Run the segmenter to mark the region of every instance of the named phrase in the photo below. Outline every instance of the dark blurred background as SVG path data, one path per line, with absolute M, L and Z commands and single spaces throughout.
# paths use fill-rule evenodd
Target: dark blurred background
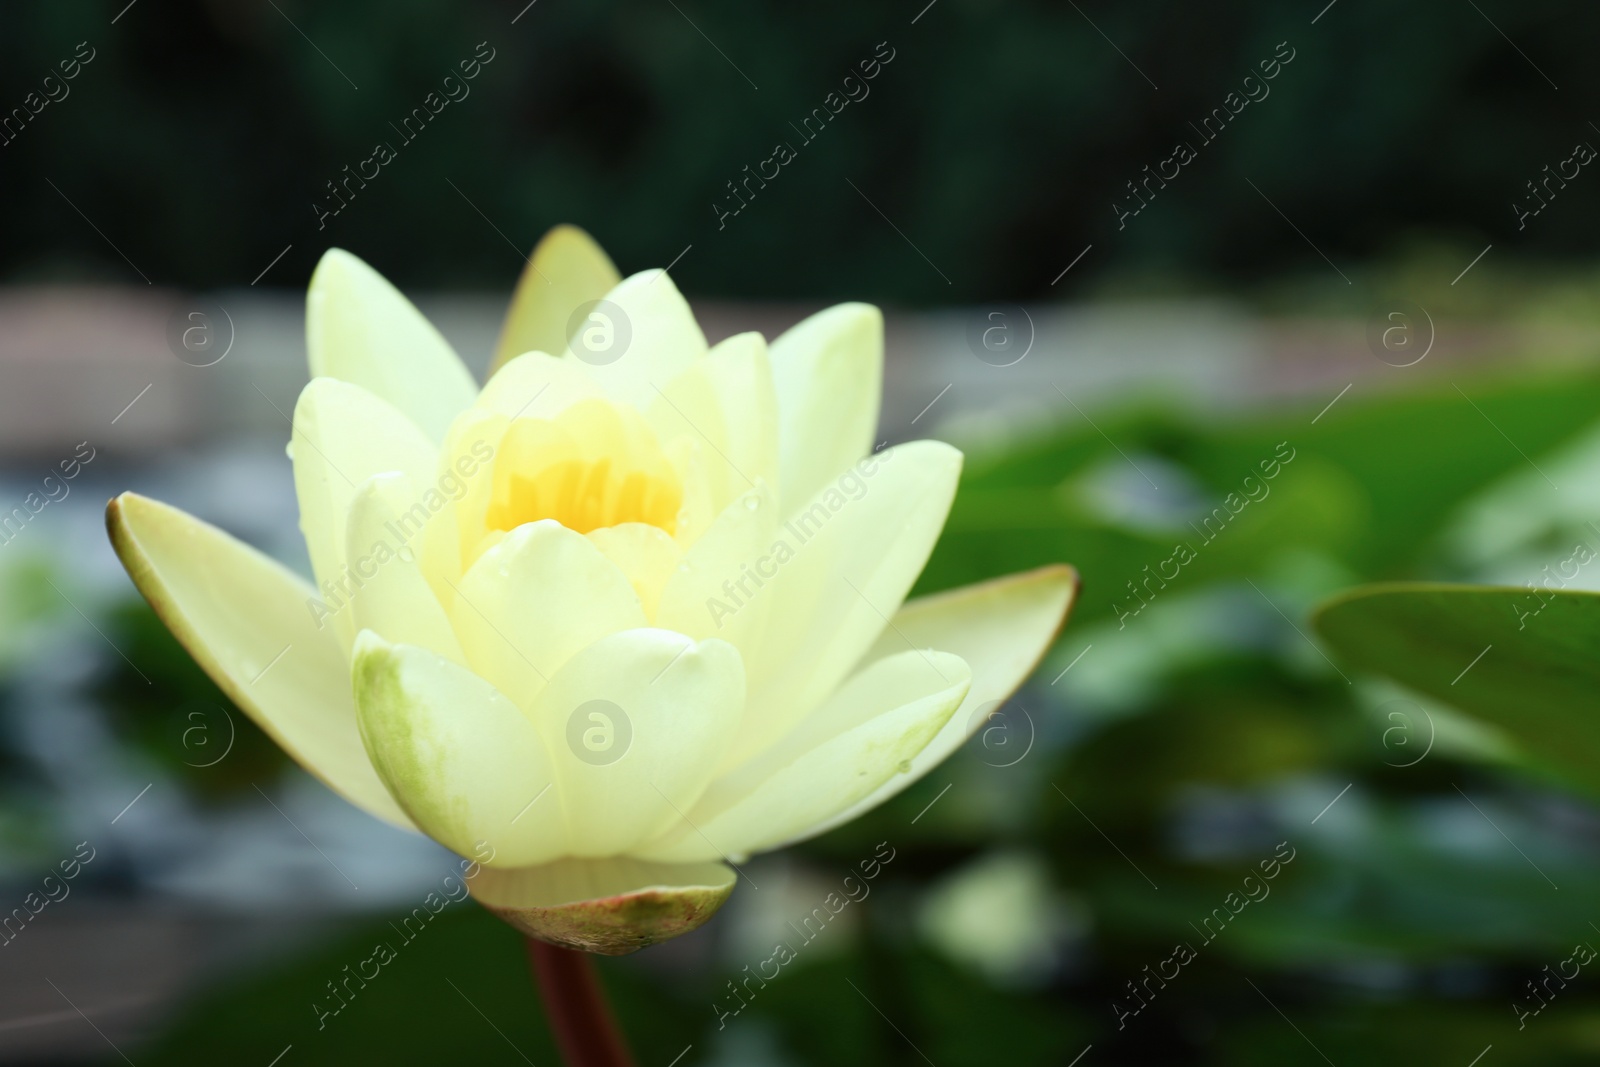
M 85 842 L 94 853 L 70 888 L 0 946 L 0 1063 L 555 1062 L 515 935 L 470 903 L 450 906 L 430 933 L 324 1028 L 313 1004 L 451 869 L 443 850 L 356 813 L 290 763 L 197 669 L 134 592 L 103 539 L 103 501 L 131 488 L 187 508 L 304 571 L 283 417 L 304 383 L 303 287 L 327 246 L 352 249 L 410 294 L 480 373 L 523 257 L 551 224 L 574 221 L 597 236 L 625 273 L 667 264 L 714 339 L 751 327 L 771 335 L 830 300 L 875 300 L 888 309 L 883 437 L 950 439 L 969 455 L 955 509 L 919 593 L 1065 559 L 1085 578 L 1071 624 L 1032 682 L 972 744 L 888 805 L 817 840 L 749 864 L 753 881 L 702 931 L 601 968 L 642 1063 L 664 1067 L 907 1064 L 1569 1064 L 1600 1054 L 1600 985 L 1586 972 L 1542 999 L 1531 986 L 1600 934 L 1600 812 L 1593 797 L 1530 772 L 1513 738 L 1325 655 L 1306 618 L 1317 600 L 1368 579 L 1431 578 L 1525 584 L 1600 534 L 1600 204 L 1593 187 L 1600 6 L 1502 0 L 811 4 L 234 0 L 115 0 L 0 6 L 0 510 L 86 441 L 95 453 L 70 491 L 0 546 L 0 922 Z M 884 841 L 896 852 L 876 886 L 724 1027 L 728 988 Z M 1263 459 L 1291 452 L 1279 478 L 1148 605 L 1133 590 Z M 227 325 L 225 356 L 207 367 L 171 342 L 171 322 L 196 306 Z M 1295 856 L 1213 941 L 1199 927 L 1284 848 Z M 1174 980 L 1140 987 L 1180 943 L 1197 951 Z
M 865 297 L 924 305 L 1039 296 L 1087 243 L 1096 247 L 1059 291 L 1159 281 L 1207 289 L 1322 265 L 1308 239 L 1338 264 L 1400 255 L 1416 240 L 1452 240 L 1475 252 L 1491 239 L 1519 257 L 1582 257 L 1600 231 L 1595 198 L 1567 194 L 1558 221 L 1532 220 L 1521 230 L 1511 204 L 1580 140 L 1600 138 L 1590 123 L 1600 75 L 1589 54 L 1600 31 L 1600 10 L 1577 3 L 1339 0 L 1315 21 L 1322 3 L 991 3 L 978 0 L 861 4 L 534 3 L 494 2 L 239 0 L 140 0 L 111 27 L 119 3 L 8 4 L 0 47 L 0 104 L 13 108 L 85 40 L 97 58 L 1 152 L 0 191 L 9 205 L 0 276 L 15 282 L 93 277 L 127 282 L 128 267 L 63 199 L 65 194 L 159 285 L 246 285 L 289 243 L 274 279 L 302 278 L 328 243 L 356 249 L 401 285 L 442 289 L 502 284 L 531 237 L 560 220 L 583 224 L 625 265 L 661 265 L 694 244 L 674 273 L 695 294 L 736 298 Z M 496 57 L 412 144 L 392 129 L 482 42 Z M 882 41 L 894 57 L 810 144 L 794 130 Z M 383 140 L 399 155 L 322 231 L 312 204 Z M 1200 155 L 1125 229 L 1113 207 L 1183 139 Z M 1294 56 L 1212 144 L 1192 130 L 1274 54 Z M 784 140 L 799 157 L 721 229 L 714 206 Z M 873 208 L 874 203 L 936 265 L 930 270 Z

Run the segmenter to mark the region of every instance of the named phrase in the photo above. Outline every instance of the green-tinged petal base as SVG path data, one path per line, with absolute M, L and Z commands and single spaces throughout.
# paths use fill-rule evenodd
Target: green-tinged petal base
M 563 947 L 605 955 L 624 955 L 689 932 L 706 922 L 730 897 L 737 875 L 722 863 L 661 864 L 618 858 L 605 860 L 564 860 L 541 866 L 517 869 L 482 868 L 470 884 L 473 897 L 496 916 L 530 937 Z

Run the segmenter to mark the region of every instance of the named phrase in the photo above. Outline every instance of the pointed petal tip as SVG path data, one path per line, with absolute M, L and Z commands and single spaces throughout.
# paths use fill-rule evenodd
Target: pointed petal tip
M 337 246 L 331 246 L 323 252 L 312 271 L 308 292 L 315 293 L 319 291 L 319 280 L 325 282 L 333 275 L 345 272 L 355 272 L 376 273 L 373 268 L 357 255 Z
M 955 446 L 940 440 L 928 438 L 920 439 L 891 446 L 886 451 L 892 451 L 896 449 L 909 449 L 918 454 L 926 454 L 928 458 L 925 462 L 936 462 L 952 468 L 958 476 L 964 465 L 965 455 L 963 451 Z
M 170 505 L 132 491 L 124 491 L 108 501 L 105 516 L 107 532 L 115 553 L 140 592 L 149 600 L 159 616 L 171 627 L 168 617 L 170 605 L 151 599 L 151 590 L 164 591 L 161 579 L 155 573 L 140 542 L 135 526 L 141 522 L 168 520 L 197 520 Z
M 897 614 L 889 638 L 867 654 L 869 661 L 902 649 L 908 640 L 915 647 L 933 647 L 962 656 L 974 675 L 964 707 L 955 711 L 939 735 L 914 759 L 911 773 L 895 777 L 862 802 L 790 839 L 790 843 L 812 837 L 858 817 L 904 789 L 960 747 L 983 720 L 972 714 L 984 705 L 1004 701 L 1036 670 L 1062 633 L 1079 588 L 1078 571 L 1067 564 L 1053 564 L 939 592 L 910 601 Z
M 1054 563 L 1044 565 L 1029 571 L 1019 572 L 1007 576 L 997 581 L 1037 582 L 1046 583 L 1060 581 L 1070 586 L 1072 599 L 1076 599 L 1077 593 L 1081 591 L 1082 581 L 1080 573 L 1073 565 L 1065 563 Z
M 1043 588 L 1059 585 L 1061 600 L 1058 619 L 1048 641 L 1041 647 L 1033 669 L 1037 669 L 1038 664 L 1059 639 L 1066 625 L 1082 587 L 1081 575 L 1074 566 L 1064 563 L 1051 563 L 1029 570 L 1005 575 L 969 586 L 947 591 L 953 595 L 972 595 L 987 592 L 1002 593 L 1028 586 Z M 946 594 L 936 592 L 925 599 L 933 601 Z
M 371 629 L 362 629 L 356 636 L 352 649 L 352 668 L 359 671 L 372 657 L 381 656 L 391 648 L 391 644 Z
M 122 516 L 125 500 L 133 495 L 131 491 L 125 491 L 109 499 L 106 506 L 105 516 L 108 533 L 114 536 L 117 528 L 123 521 Z
M 611 263 L 610 257 L 605 253 L 601 244 L 585 229 L 575 224 L 562 222 L 552 226 L 541 238 L 535 247 L 535 253 L 544 246 L 568 243 L 583 245 L 607 263 Z
M 534 247 L 515 287 L 489 369 L 491 375 L 511 359 L 528 351 L 543 351 L 558 356 L 565 351 L 573 313 L 588 302 L 601 299 L 620 281 L 621 276 L 605 251 L 585 230 L 570 224 L 559 224 L 547 231 Z
M 454 417 L 470 405 L 478 390 L 477 384 L 448 341 L 399 289 L 374 267 L 343 249 L 331 248 L 324 253 L 313 272 L 306 294 L 306 335 L 308 364 L 312 376 L 329 376 L 356 383 L 400 409 L 436 441 L 441 439 Z
M 619 292 L 625 294 L 650 285 L 663 284 L 682 300 L 682 294 L 665 267 L 651 267 L 636 272 L 623 278 L 612 290 L 612 296 Z
M 860 329 L 875 330 L 882 333 L 885 316 L 877 305 L 863 302 L 851 301 L 830 306 L 814 316 L 820 321 L 830 321 L 838 323 L 840 327 L 854 326 Z
M 783 336 L 793 335 L 797 339 L 808 333 L 814 332 L 818 335 L 839 335 L 854 330 L 870 334 L 875 333 L 880 344 L 884 328 L 884 318 L 881 309 L 873 304 L 856 301 L 850 301 L 828 306 L 793 325 Z
M 132 535 L 128 527 L 128 510 L 142 498 L 130 491 L 125 491 L 107 501 L 105 515 L 106 530 L 114 551 L 126 570 L 132 575 L 134 563 L 137 557 L 133 554 Z
M 1045 566 L 1029 572 L 1022 572 L 1014 577 L 1023 581 L 1036 581 L 1043 585 L 1060 582 L 1065 588 L 1065 600 L 1060 611 L 1060 616 L 1053 633 L 1040 656 L 1041 662 L 1045 653 L 1059 641 L 1082 588 L 1082 578 L 1077 569 L 1070 564 L 1058 563 Z

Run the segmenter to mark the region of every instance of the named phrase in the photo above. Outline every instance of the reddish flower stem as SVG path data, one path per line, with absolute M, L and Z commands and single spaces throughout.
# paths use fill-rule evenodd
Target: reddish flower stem
M 531 967 L 535 974 L 549 1022 L 567 1067 L 634 1067 L 635 1062 L 618 1027 L 589 954 L 552 945 L 530 937 L 526 939 Z

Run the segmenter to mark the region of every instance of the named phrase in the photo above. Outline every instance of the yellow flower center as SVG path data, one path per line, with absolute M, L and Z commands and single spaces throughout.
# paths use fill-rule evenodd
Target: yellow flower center
M 602 401 L 584 401 L 564 411 L 554 419 L 516 419 L 509 425 L 496 455 L 486 524 L 489 530 L 508 531 L 523 524 L 550 518 L 579 533 L 626 523 L 644 523 L 675 534 L 684 496 L 681 479 L 637 414 L 623 411 Z

